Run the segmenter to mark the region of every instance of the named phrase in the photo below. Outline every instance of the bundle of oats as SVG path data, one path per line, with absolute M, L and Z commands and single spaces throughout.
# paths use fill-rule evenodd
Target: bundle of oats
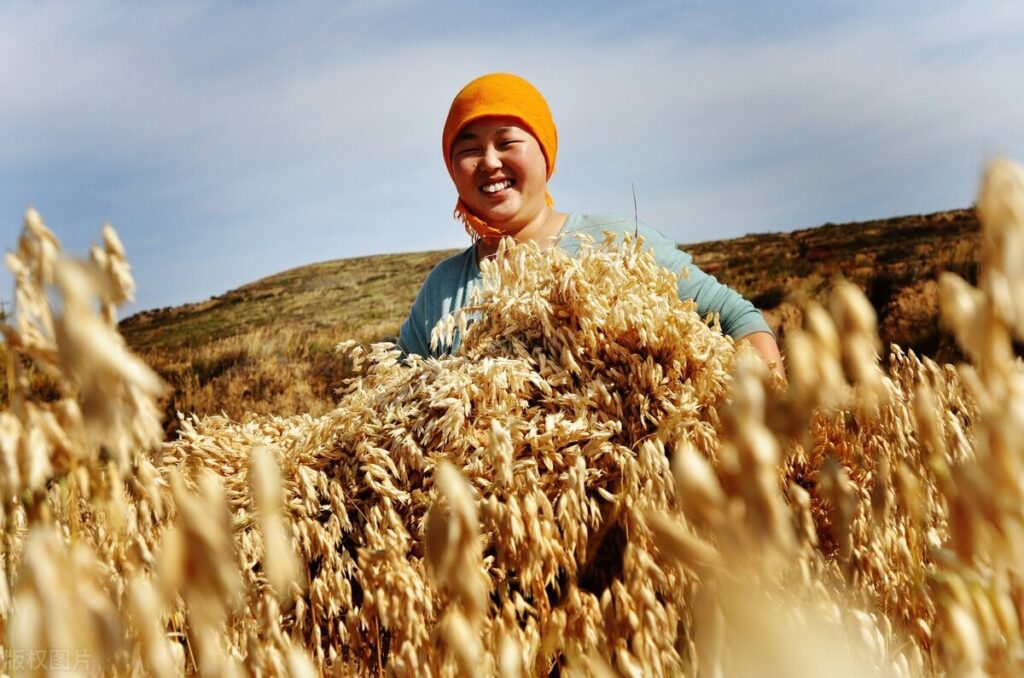
M 286 625 L 293 637 L 306 639 L 315 659 L 365 672 L 380 665 L 400 674 L 480 666 L 496 672 L 498 658 L 531 673 L 548 671 L 561 657 L 583 656 L 602 646 L 624 667 L 646 666 L 667 671 L 681 664 L 676 631 L 686 592 L 685 576 L 659 568 L 642 512 L 649 507 L 667 508 L 673 497 L 664 440 L 686 440 L 712 457 L 716 448 L 715 416 L 727 388 L 733 344 L 695 314 L 693 302 L 678 299 L 675 275 L 657 266 L 640 241 L 627 240 L 621 247 L 610 239 L 572 258 L 558 249 L 515 248 L 484 264 L 485 292 L 470 312 L 482 318 L 467 329 L 459 353 L 451 359 L 402 362 L 389 345 L 379 345 L 368 355 L 353 347 L 353 358 L 367 362 L 362 376 L 345 386 L 337 411 L 260 438 L 284 461 L 287 515 L 308 575 L 308 595 L 297 596 Z M 255 419 L 240 426 L 206 419 L 201 435 L 189 426 L 166 453 L 180 455 L 181 465 L 201 464 L 226 478 L 236 511 L 245 508 L 245 458 L 252 444 Z M 241 547 L 259 557 L 261 545 L 242 536 Z

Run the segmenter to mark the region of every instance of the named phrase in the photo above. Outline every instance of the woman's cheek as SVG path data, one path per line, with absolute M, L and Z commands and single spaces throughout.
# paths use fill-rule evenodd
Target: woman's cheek
M 453 174 L 456 176 L 456 185 L 467 188 L 473 184 L 473 179 L 475 171 L 475 168 L 471 162 L 465 161 L 455 166 Z

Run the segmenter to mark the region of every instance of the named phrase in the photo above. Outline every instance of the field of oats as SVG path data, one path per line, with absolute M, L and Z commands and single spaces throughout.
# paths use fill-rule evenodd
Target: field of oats
M 18 248 L 6 258 L 17 284 L 17 316 L 4 328 L 9 408 L 0 413 L 0 664 L 8 673 L 45 674 L 73 656 L 79 674 L 140 675 L 759 675 L 1015 675 L 1024 668 L 1024 365 L 1014 349 L 1024 337 L 1024 168 L 1002 160 L 987 170 L 977 203 L 982 228 L 974 284 L 948 271 L 934 281 L 933 299 L 963 362 L 942 364 L 881 342 L 879 312 L 852 281 L 806 298 L 770 291 L 784 311 L 788 386 L 677 298 L 674 274 L 657 267 L 640 242 L 598 242 L 573 260 L 559 250 L 510 249 L 484 268 L 486 284 L 459 353 L 449 360 L 400 362 L 391 345 L 345 342 L 336 356 L 322 347 L 325 381 L 340 374 L 335 400 L 316 413 L 184 417 L 165 441 L 165 381 L 130 350 L 115 325 L 116 308 L 132 295 L 124 249 L 109 226 L 87 260 L 68 259 L 37 213 L 29 211 Z M 261 340 L 225 340 L 222 355 L 267 353 Z M 872 301 L 899 304 L 927 297 L 869 290 Z M 452 332 L 466 320 L 454 318 L 436 331 Z M 218 366 L 209 354 L 209 374 L 245 363 Z

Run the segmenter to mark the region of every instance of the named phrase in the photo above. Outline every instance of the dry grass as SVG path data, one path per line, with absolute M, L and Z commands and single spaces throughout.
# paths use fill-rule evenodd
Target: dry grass
M 172 348 L 150 347 L 138 353 L 170 386 L 168 396 L 162 401 L 165 432 L 172 437 L 180 425 L 179 412 L 188 415 L 221 414 L 238 420 L 248 413 L 290 415 L 304 413 L 319 417 L 335 407 L 337 386 L 351 375 L 351 364 L 336 353 L 334 333 L 325 329 L 311 331 L 264 329 L 208 342 L 196 348 L 180 347 Z
M 875 311 L 854 285 L 837 286 L 826 306 L 810 304 L 787 341 L 789 387 L 773 382 L 763 365 L 700 320 L 639 242 L 598 243 L 573 260 L 559 250 L 509 249 L 485 268 L 486 290 L 471 311 L 482 318 L 467 328 L 465 315 L 438 329 L 437 341 L 465 332 L 458 356 L 403 365 L 389 345 L 345 347 L 352 375 L 335 409 L 322 415 L 209 417 L 184 422 L 175 441 L 160 444 L 159 380 L 128 352 L 113 327 L 113 307 L 132 291 L 123 251 L 110 230 L 88 263 L 58 258 L 58 242 L 33 213 L 11 266 L 18 280 L 18 324 L 4 328 L 14 386 L 11 409 L 0 414 L 3 491 L 0 617 L 7 660 L 27 650 L 89 649 L 96 668 L 112 674 L 546 675 L 560 670 L 585 675 L 1011 675 L 1022 671 L 1024 487 L 1024 366 L 1014 357 L 1012 338 L 1024 336 L 1024 169 L 1000 162 L 988 172 L 978 204 L 985 229 L 978 288 L 949 273 L 938 282 L 942 316 L 973 362 L 954 368 L 893 350 L 883 368 Z M 42 404 L 28 401 L 21 377 L 29 363 L 58 380 L 63 400 Z M 61 316 L 47 304 L 50 289 L 63 299 Z

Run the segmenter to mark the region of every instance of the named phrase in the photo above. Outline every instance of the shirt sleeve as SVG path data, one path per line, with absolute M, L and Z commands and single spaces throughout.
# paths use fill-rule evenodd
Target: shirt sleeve
M 691 255 L 678 249 L 674 243 L 655 229 L 647 227 L 642 234 L 654 251 L 658 263 L 679 275 L 678 292 L 681 299 L 691 298 L 695 301 L 698 313 L 703 317 L 711 313 L 718 313 L 723 333 L 737 339 L 756 332 L 773 333 L 758 309 L 740 294 L 694 264 Z
M 415 354 L 425 357 L 430 357 L 429 337 L 426 331 L 426 324 L 424 307 L 425 301 L 425 289 L 428 285 L 424 284 L 419 291 L 408 316 L 401 326 L 398 341 L 398 346 L 405 355 Z

